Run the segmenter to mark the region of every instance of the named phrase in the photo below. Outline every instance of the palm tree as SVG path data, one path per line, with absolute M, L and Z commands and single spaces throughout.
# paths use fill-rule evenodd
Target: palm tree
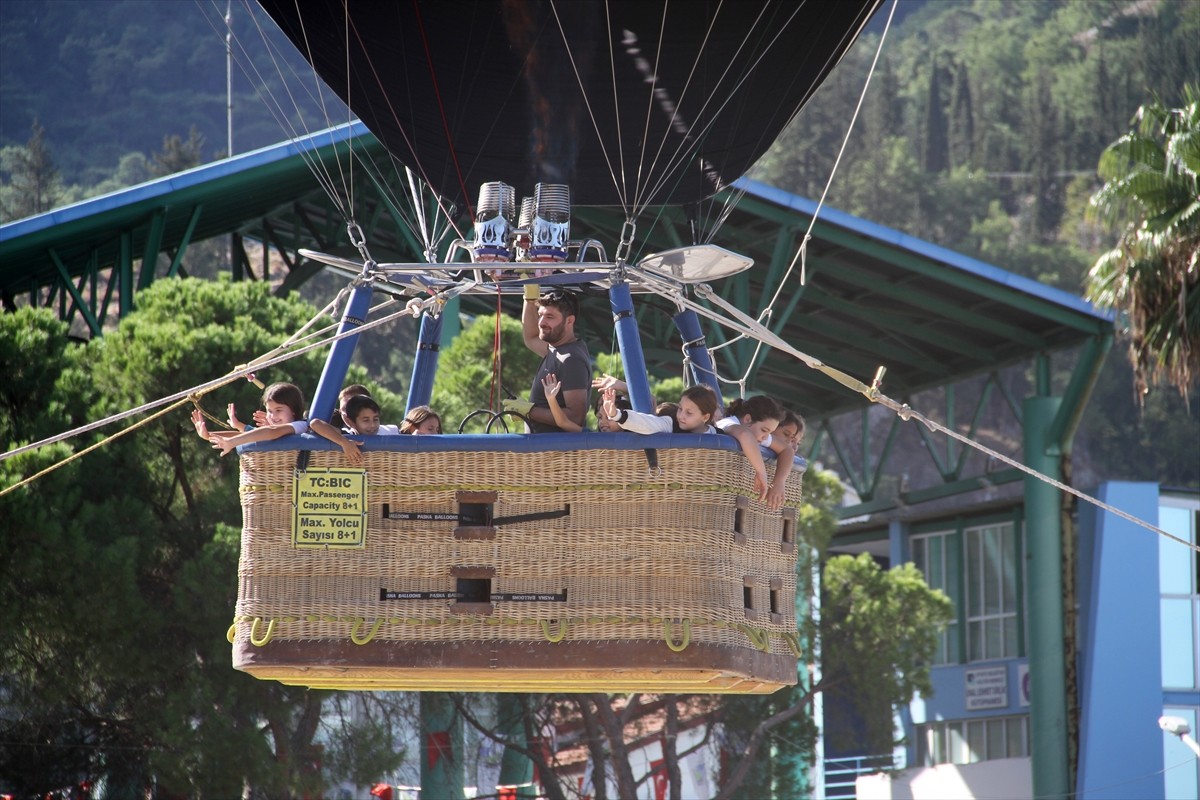
M 1154 382 L 1164 381 L 1178 389 L 1185 399 L 1200 374 L 1200 127 L 1200 93 L 1194 85 L 1185 85 L 1183 107 L 1169 108 L 1157 98 L 1138 109 L 1132 129 L 1103 151 L 1097 172 L 1107 183 L 1091 197 L 1092 208 L 1120 229 L 1117 246 L 1100 257 L 1090 271 L 1085 282 L 1087 299 L 1123 312 L 1130 339 L 1129 355 L 1135 372 L 1135 389 L 1140 400 Z

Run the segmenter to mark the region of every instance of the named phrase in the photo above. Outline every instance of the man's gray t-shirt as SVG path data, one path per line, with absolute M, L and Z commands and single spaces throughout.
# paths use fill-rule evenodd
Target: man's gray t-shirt
M 566 409 L 564 398 L 568 391 L 581 389 L 586 392 L 584 404 L 585 412 L 590 402 L 591 374 L 590 354 L 585 343 L 579 339 L 557 347 L 551 345 L 549 351 L 544 357 L 534 379 L 529 398 L 534 407 L 549 409 L 542 380 L 549 374 L 554 374 L 561 383 L 562 388 L 558 396 L 559 404 Z M 534 433 L 553 432 L 562 432 L 557 426 L 543 424 L 530 420 L 529 425 L 530 431 Z

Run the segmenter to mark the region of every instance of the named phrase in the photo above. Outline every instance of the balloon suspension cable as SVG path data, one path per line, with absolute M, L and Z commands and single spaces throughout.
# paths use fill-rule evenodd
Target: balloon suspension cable
M 640 271 L 637 277 L 661 295 L 684 305 L 711 320 L 759 340 L 765 344 L 790 355 L 849 389 L 864 396 L 870 402 L 887 408 L 904 421 L 916 420 L 932 431 L 941 433 L 1050 485 L 1150 531 L 1200 552 L 1200 545 L 1187 541 L 1025 465 L 927 417 L 918 411 L 885 395 L 881 390 L 885 369 L 881 367 L 869 385 L 842 371 L 825 364 L 821 360 L 799 350 L 721 297 L 707 284 L 700 284 L 693 288 L 697 296 L 706 299 L 727 313 L 729 318 L 702 304 L 688 299 L 677 284 Z
M 363 272 L 365 276 L 375 266 L 375 262 L 371 256 L 366 244 L 365 236 L 360 225 L 352 219 L 347 224 L 347 231 L 350 242 L 358 251 L 365 263 Z
M 824 188 L 812 215 L 806 232 L 796 253 L 780 281 L 768 305 L 773 308 L 797 263 L 801 262 L 801 285 L 806 285 L 806 260 L 807 246 L 812 237 L 812 233 L 847 146 L 849 139 L 854 128 L 876 69 L 887 35 L 890 29 L 899 0 L 893 0 L 889 13 L 859 98 Z

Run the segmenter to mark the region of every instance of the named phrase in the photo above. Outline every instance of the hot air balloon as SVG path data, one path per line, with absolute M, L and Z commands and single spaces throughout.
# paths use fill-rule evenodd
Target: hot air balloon
M 580 691 L 767 692 L 795 683 L 801 646 L 796 634 L 796 527 L 803 463 L 791 471 L 783 511 L 771 511 L 752 491 L 750 466 L 729 437 L 707 434 L 583 433 L 375 437 L 364 447 L 365 469 L 345 470 L 320 440 L 285 439 L 241 448 L 244 523 L 237 608 L 230 631 L 235 667 L 262 678 L 319 687 L 502 691 Z M 531 284 L 609 295 L 633 410 L 654 412 L 632 308 L 634 294 L 653 293 L 674 299 L 693 381 L 718 389 L 689 292 L 751 266 L 751 261 L 703 239 L 672 251 L 641 255 L 636 226 L 657 205 L 696 206 L 732 184 L 765 152 L 859 35 L 881 0 L 692 2 L 648 0 L 418 0 L 401 3 L 259 0 L 315 70 L 397 159 L 437 195 L 440 212 L 458 235 L 440 247 L 428 236 L 424 263 L 378 264 L 353 220 L 347 220 L 361 259 L 307 252 L 352 279 L 353 290 L 310 413 L 328 417 L 373 290 L 402 294 L 423 318 L 408 407 L 429 402 L 443 302 L 458 294 L 520 295 Z M 580 205 L 619 208 L 625 225 L 612 243 L 571 238 L 571 209 Z

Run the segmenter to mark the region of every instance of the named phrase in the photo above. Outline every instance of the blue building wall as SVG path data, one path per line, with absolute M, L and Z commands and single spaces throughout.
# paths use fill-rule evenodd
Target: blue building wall
M 1080 741 L 1076 796 L 1083 800 L 1163 798 L 1163 746 L 1156 720 L 1162 713 L 1158 544 L 1154 533 L 1089 504 L 1081 504 L 1079 532 L 1079 639 Z M 1142 520 L 1158 520 L 1158 485 L 1150 483 L 1109 482 L 1098 487 L 1097 498 Z

